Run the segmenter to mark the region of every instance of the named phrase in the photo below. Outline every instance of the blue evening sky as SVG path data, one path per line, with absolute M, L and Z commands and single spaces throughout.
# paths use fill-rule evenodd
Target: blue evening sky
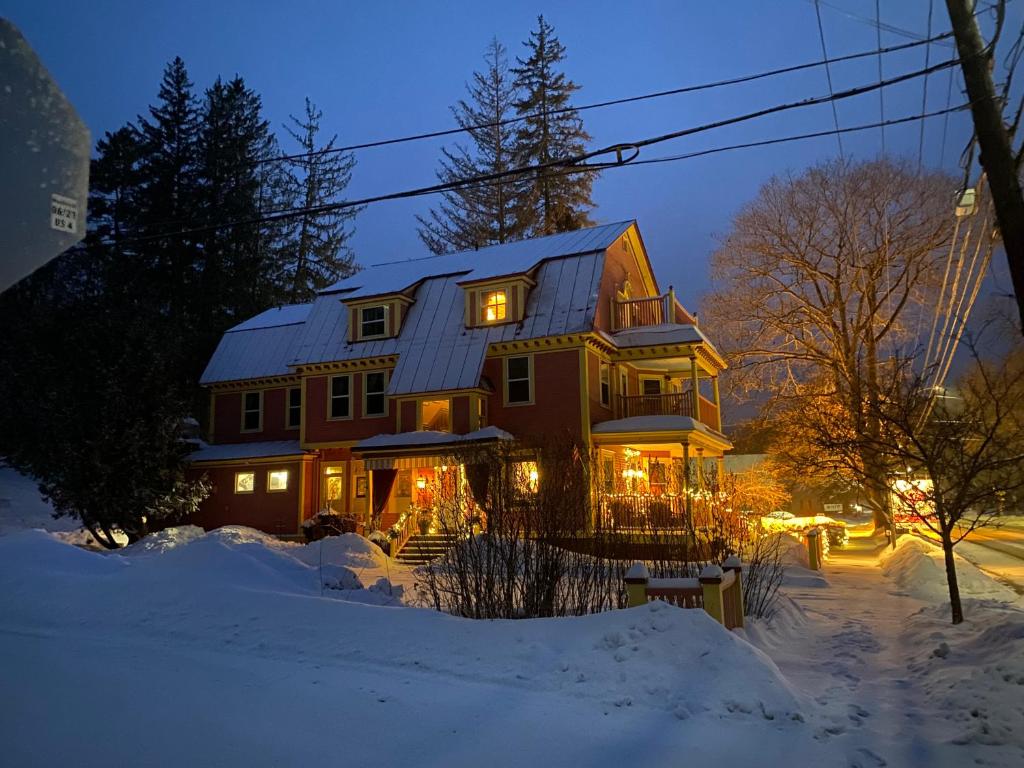
M 155 96 L 164 64 L 180 54 L 200 90 L 218 76 L 241 75 L 263 98 L 265 113 L 280 134 L 285 151 L 295 151 L 279 127 L 290 113 L 299 114 L 307 94 L 324 110 L 326 130 L 348 144 L 450 127 L 449 105 L 460 97 L 490 38 L 495 35 L 515 55 L 543 12 L 567 49 L 566 71 L 582 88 L 575 98 L 579 104 L 672 88 L 815 60 L 822 56 L 814 6 L 809 0 L 738 0 L 734 2 L 386 2 L 244 2 L 240 0 L 97 0 L 93 2 L 9 0 L 3 12 L 22 30 L 92 130 L 94 140 L 144 111 Z M 680 162 L 606 171 L 594 186 L 595 217 L 600 223 L 636 217 L 663 287 L 673 283 L 685 304 L 694 307 L 708 280 L 708 259 L 734 214 L 771 175 L 795 172 L 838 153 L 834 136 L 765 148 L 744 150 Z M 777 104 L 827 93 L 826 73 L 820 68 L 759 82 L 583 113 L 595 146 L 644 138 Z M 366 196 L 432 183 L 442 139 L 360 151 L 350 194 Z M 422 256 L 414 215 L 428 209 L 431 198 L 374 204 L 359 216 L 354 246 L 361 264 Z M 832 108 L 823 104 L 647 148 L 644 158 L 832 128 Z M 874 17 L 874 0 L 830 0 L 820 8 L 830 57 L 875 48 L 876 28 L 851 16 Z M 949 119 L 945 153 L 941 153 L 943 118 L 926 123 L 924 163 L 953 171 L 969 132 L 969 116 L 960 112 Z M 882 0 L 882 22 L 925 34 L 929 0 Z M 888 119 L 921 112 L 922 80 L 885 90 L 885 108 Z M 879 120 L 878 92 L 838 103 L 839 124 L 846 126 Z M 839 90 L 877 79 L 877 61 L 873 58 L 834 66 L 832 79 Z M 886 150 L 918 160 L 918 123 L 886 129 Z M 861 159 L 876 156 L 882 143 L 879 129 L 842 137 L 846 154 Z M 886 76 L 923 67 L 925 51 L 923 46 L 884 59 Z M 928 111 L 946 105 L 948 76 L 944 71 L 928 79 Z M 934 31 L 949 29 L 944 1 L 934 0 Z M 1011 3 L 1007 36 L 1019 28 L 1022 3 Z M 952 46 L 932 45 L 931 63 L 950 57 Z M 883 31 L 883 46 L 907 42 L 907 38 Z M 953 86 L 953 103 L 961 100 L 959 76 Z

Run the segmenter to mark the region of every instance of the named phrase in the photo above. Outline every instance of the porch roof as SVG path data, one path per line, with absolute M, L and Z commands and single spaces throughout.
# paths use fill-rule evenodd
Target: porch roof
M 237 460 L 257 458 L 299 456 L 307 453 L 300 445 L 298 440 L 291 440 L 212 445 L 202 444 L 200 448 L 189 455 L 188 460 L 193 463 L 201 462 Z
M 352 450 L 358 452 L 372 452 L 376 454 L 386 451 L 399 453 L 411 451 L 420 452 L 424 449 L 439 448 L 483 442 L 514 439 L 510 433 L 493 426 L 489 426 L 466 434 L 458 434 L 425 430 L 393 434 L 380 434 L 359 441 Z
M 594 425 L 590 433 L 595 436 L 610 436 L 634 438 L 642 438 L 647 442 L 681 442 L 686 440 L 686 433 L 696 433 L 706 438 L 716 446 L 726 450 L 733 447 L 725 436 L 698 420 L 688 416 L 674 415 L 646 415 L 606 421 Z

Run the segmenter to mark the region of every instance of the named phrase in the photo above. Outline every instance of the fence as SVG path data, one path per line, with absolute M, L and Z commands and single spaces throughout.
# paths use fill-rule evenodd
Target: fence
M 733 556 L 725 559 L 721 565 L 706 565 L 698 578 L 651 578 L 645 565 L 640 562 L 634 563 L 624 578 L 629 607 L 641 606 L 653 600 L 662 600 L 681 608 L 702 608 L 717 621 L 728 629 L 743 627 L 744 608 L 742 590 L 742 567 L 738 558 Z

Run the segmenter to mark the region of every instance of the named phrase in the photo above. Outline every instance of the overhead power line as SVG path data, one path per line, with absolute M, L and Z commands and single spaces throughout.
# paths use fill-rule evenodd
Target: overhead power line
M 831 99 L 831 106 L 835 128 L 835 132 L 840 158 L 844 159 L 844 153 L 838 117 L 836 99 Z M 814 6 L 816 15 L 823 60 L 828 61 L 828 57 L 824 35 L 819 2 L 815 0 Z M 834 96 L 834 92 L 830 65 L 826 62 L 825 67 L 826 78 L 830 96 Z
M 495 121 L 451 128 L 386 139 L 377 140 L 292 155 L 282 155 L 257 161 L 263 163 L 304 159 L 326 154 L 346 152 L 381 147 L 428 139 L 438 138 L 508 125 L 543 116 L 550 116 L 571 112 L 578 112 L 684 94 L 745 83 L 819 67 L 907 50 L 931 43 L 938 43 L 953 36 L 951 31 L 928 38 L 883 48 L 835 57 L 715 81 L 558 109 L 527 114 Z

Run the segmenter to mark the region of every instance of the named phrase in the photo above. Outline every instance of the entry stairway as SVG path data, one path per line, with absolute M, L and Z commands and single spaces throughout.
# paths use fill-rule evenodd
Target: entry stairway
M 405 564 L 414 566 L 428 563 L 440 557 L 452 547 L 455 541 L 455 535 L 435 534 L 415 534 L 409 538 L 397 555 L 397 560 Z

